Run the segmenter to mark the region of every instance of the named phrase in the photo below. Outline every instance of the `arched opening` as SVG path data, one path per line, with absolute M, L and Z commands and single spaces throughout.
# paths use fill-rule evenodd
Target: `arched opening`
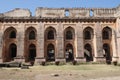
M 56 32 L 55 28 L 51 27 L 48 27 L 45 31 L 45 40 L 55 40 L 56 36 Z
M 92 49 L 90 44 L 86 44 L 84 47 L 84 57 L 85 57 L 87 62 L 92 61 L 93 61 Z
M 10 27 L 6 29 L 4 33 L 4 41 L 5 39 L 16 38 L 16 34 L 17 32 L 15 28 L 11 27 Z
M 17 52 L 17 48 L 16 44 L 12 43 L 11 45 L 10 43 L 9 50 L 10 61 L 13 60 L 14 60 L 15 56 L 16 58 Z
M 93 29 L 89 27 L 85 28 L 83 32 L 84 32 L 84 39 L 87 40 L 91 40 L 93 37 Z
M 111 63 L 112 59 L 111 52 L 110 53 L 110 48 L 109 44 L 103 44 L 104 57 L 106 58 L 106 62 L 109 63 Z
M 72 27 L 69 27 L 65 29 L 65 40 L 70 40 L 74 39 L 74 33 L 75 35 L 74 30 Z
M 10 38 L 16 38 L 16 32 L 15 31 L 11 31 L 9 37 Z
M 71 31 L 67 31 L 66 34 L 66 39 L 68 40 L 73 39 L 73 35 Z
M 104 29 L 103 27 L 102 36 L 103 40 L 106 39 L 110 39 L 112 35 L 112 31 L 111 28 L 107 27 L 105 27 Z
M 3 56 L 3 62 L 7 62 L 12 60 L 14 60 L 14 57 L 16 57 L 16 54 L 17 54 L 17 47 L 16 44 L 14 44 L 14 43 L 17 43 L 17 40 L 16 39 L 17 30 L 14 27 L 10 27 L 8 28 L 4 31 L 4 35 L 3 35 L 3 43 L 4 45 L 2 45 L 2 56 Z M 13 42 L 15 42 L 13 43 Z M 12 43 L 12 44 L 11 43 Z
M 54 32 L 55 31 L 51 30 L 49 32 L 48 30 L 47 39 L 54 39 Z
M 91 39 L 91 35 L 90 31 L 85 31 L 85 39 Z
M 29 40 L 34 40 L 35 38 L 35 32 L 34 31 L 30 31 L 29 36 Z
M 37 32 L 35 28 L 34 27 L 30 27 L 26 29 L 28 30 L 25 31 L 25 40 L 35 40 L 36 38 L 36 34 Z
M 55 48 L 53 44 L 49 44 L 47 47 L 47 61 L 55 61 Z
M 36 46 L 34 44 L 30 44 L 32 45 L 29 45 L 29 59 L 30 63 L 31 61 L 35 61 L 36 53 Z
M 67 44 L 66 47 L 65 54 L 66 60 L 67 62 L 75 60 L 74 59 L 74 55 L 73 46 L 71 44 Z

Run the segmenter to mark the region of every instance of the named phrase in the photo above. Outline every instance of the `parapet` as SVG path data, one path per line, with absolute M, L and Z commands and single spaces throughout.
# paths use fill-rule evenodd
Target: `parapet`
M 42 8 L 37 8 L 35 14 L 36 17 L 50 17 L 55 18 L 56 17 L 60 18 L 65 17 L 88 17 L 89 15 L 89 9 L 75 8 L 44 8 L 40 7 Z
M 119 6 L 115 8 L 44 8 L 40 7 L 36 9 L 35 14 L 35 16 L 32 16 L 30 10 L 28 9 L 23 9 L 17 8 L 11 11 L 9 11 L 5 13 L 1 13 L 0 16 L 1 17 L 5 17 L 20 18 L 29 18 L 33 17 L 38 18 L 85 18 L 96 17 L 100 18 L 99 17 L 103 18 L 104 17 L 120 17 L 120 6 Z
M 43 8 L 41 7 L 36 9 L 35 16 L 38 17 L 50 17 L 55 18 L 56 17 L 61 18 L 65 17 L 74 18 L 89 17 L 116 17 L 120 16 L 120 6 L 119 6 L 115 8 Z
M 8 12 L 1 14 L 5 17 L 30 17 L 31 15 L 31 14 L 30 10 L 26 9 L 23 9 L 17 8 L 11 11 L 8 11 Z
M 59 8 L 45 8 L 39 7 L 41 8 L 37 8 L 35 14 L 36 17 L 54 17 L 52 18 L 59 17 L 64 17 L 64 9 L 59 9 L 61 8 L 57 9 Z

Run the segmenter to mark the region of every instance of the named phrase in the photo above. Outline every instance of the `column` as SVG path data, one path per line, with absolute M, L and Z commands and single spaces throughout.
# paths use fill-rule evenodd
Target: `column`
M 38 22 L 37 31 L 37 44 L 36 51 L 37 49 L 36 54 L 37 54 L 36 57 L 36 61 L 35 59 L 36 63 L 46 62 L 45 61 L 44 50 L 44 25 L 41 21 L 39 24 Z
M 116 42 L 116 38 L 115 37 L 116 33 L 113 29 L 112 32 L 112 46 L 113 54 L 112 61 L 117 61 L 118 57 L 118 55 L 116 49 L 116 44 L 117 46 Z
M 118 63 L 120 63 L 120 19 L 118 18 L 117 17 L 116 24 L 116 36 L 117 42 L 116 40 L 117 47 L 116 50 L 117 48 L 118 59 Z
M 94 48 L 94 61 L 97 62 L 97 61 L 100 62 L 104 62 L 105 60 L 104 56 L 103 55 L 103 49 L 102 36 L 102 28 L 99 22 L 98 21 L 95 25 L 94 34 L 93 42 Z
M 17 29 L 17 55 L 15 59 L 15 61 L 24 62 L 25 61 L 24 58 L 24 41 L 25 35 L 24 24 L 22 23 L 18 25 L 16 29 Z
M 83 35 L 83 31 L 82 24 L 78 23 L 79 24 L 76 24 L 75 37 L 75 41 L 76 55 L 76 59 L 75 57 L 76 61 L 81 62 L 85 62 L 84 53 L 84 46 Z
M 64 48 L 64 32 L 63 25 L 60 23 L 62 22 L 58 23 L 58 25 L 56 29 L 58 29 L 56 31 L 57 35 L 56 40 L 56 51 L 57 49 L 56 57 L 56 61 L 65 62 Z
M 0 63 L 2 63 L 2 53 L 3 41 L 3 37 L 4 33 L 2 29 L 1 31 L 0 29 Z M 1 30 L 3 26 L 2 27 L 2 23 L 0 23 L 0 24 Z

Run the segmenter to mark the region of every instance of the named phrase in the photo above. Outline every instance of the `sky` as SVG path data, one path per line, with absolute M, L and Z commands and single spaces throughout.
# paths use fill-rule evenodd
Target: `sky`
M 62 7 L 69 8 L 79 7 L 90 8 L 94 8 L 92 7 L 97 8 L 113 8 L 118 6 L 119 4 L 120 6 L 120 0 L 1 0 L 0 3 L 0 13 L 2 13 L 12 10 L 16 8 L 25 8 L 30 9 L 30 10 L 32 13 L 33 16 L 35 14 L 35 10 L 37 7 L 41 7 L 56 8 L 64 8 Z

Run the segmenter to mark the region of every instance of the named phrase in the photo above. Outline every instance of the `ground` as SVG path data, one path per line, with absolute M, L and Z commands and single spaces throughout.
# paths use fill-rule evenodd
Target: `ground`
M 40 66 L 36 66 L 30 67 L 30 69 L 13 68 L 0 68 L 0 80 L 120 80 L 120 66 L 109 65 L 103 64 L 90 64 L 74 65 L 76 66 L 68 64 L 66 65 L 57 66 L 55 65 Z

